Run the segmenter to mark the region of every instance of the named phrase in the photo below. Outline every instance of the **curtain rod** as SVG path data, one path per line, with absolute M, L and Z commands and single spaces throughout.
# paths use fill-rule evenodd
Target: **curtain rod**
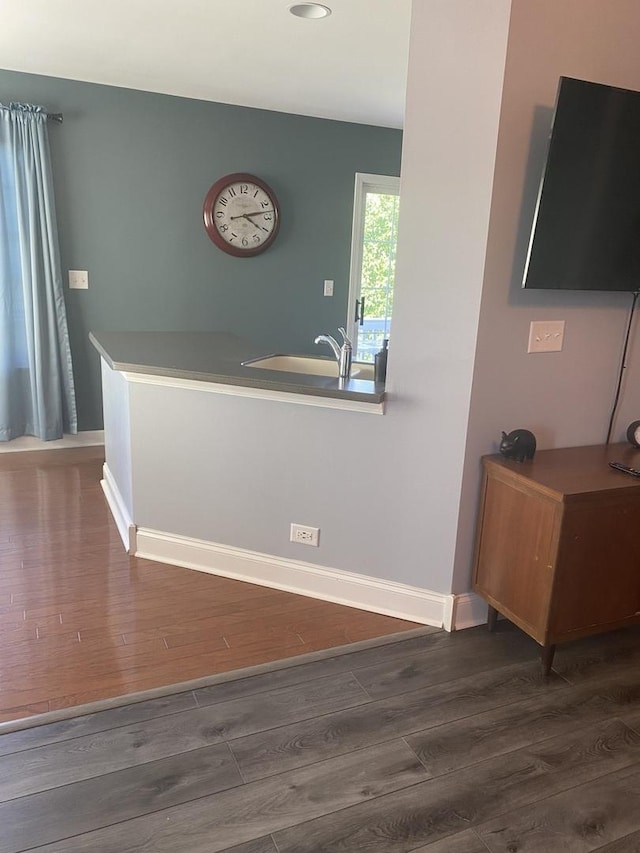
M 64 117 L 62 113 L 47 113 L 47 120 L 50 120 L 60 124 L 63 123 L 63 119 Z M 6 106 L 4 104 L 0 103 L 0 109 L 10 109 Z

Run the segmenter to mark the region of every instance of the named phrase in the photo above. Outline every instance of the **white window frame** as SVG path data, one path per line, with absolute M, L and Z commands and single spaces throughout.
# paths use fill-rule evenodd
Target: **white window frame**
M 400 177 L 365 173 L 355 173 L 354 207 L 352 231 L 349 288 L 347 310 L 347 321 L 345 326 L 356 350 L 359 322 L 355 321 L 356 305 L 356 300 L 360 298 L 360 291 L 362 271 L 366 198 L 367 193 L 376 193 L 400 196 Z

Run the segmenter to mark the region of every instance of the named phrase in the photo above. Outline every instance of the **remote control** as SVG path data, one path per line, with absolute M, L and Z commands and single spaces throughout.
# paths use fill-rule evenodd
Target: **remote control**
M 609 466 L 612 468 L 628 474 L 635 477 L 640 477 L 640 470 L 630 467 L 618 462 L 608 462 Z

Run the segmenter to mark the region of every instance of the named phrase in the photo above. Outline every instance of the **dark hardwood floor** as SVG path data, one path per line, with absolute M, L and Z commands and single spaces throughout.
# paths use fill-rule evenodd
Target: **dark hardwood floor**
M 90 447 L 82 449 L 0 453 L 0 721 L 20 718 L 324 649 L 415 628 L 413 623 L 277 590 L 127 556 L 100 488 L 103 448 Z
M 273 671 L 247 677 L 237 674 L 218 684 L 0 735 L 0 849 L 5 853 L 35 850 L 45 853 L 338 853 L 586 853 L 637 853 L 640 849 L 640 629 L 630 629 L 560 646 L 549 680 L 542 678 L 537 645 L 506 622 L 492 635 L 483 626 L 451 634 L 436 629 L 364 650 L 328 653 L 320 661 L 275 665 Z

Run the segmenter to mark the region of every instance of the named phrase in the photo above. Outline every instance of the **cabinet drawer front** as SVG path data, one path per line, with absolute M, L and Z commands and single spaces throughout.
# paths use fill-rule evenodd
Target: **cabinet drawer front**
M 557 535 L 562 508 L 558 503 L 540 496 L 516 489 L 498 480 L 488 480 L 483 509 L 475 578 L 475 589 L 494 600 L 506 615 L 517 615 L 517 621 L 539 641 L 543 641 L 547 624 L 553 577 Z

